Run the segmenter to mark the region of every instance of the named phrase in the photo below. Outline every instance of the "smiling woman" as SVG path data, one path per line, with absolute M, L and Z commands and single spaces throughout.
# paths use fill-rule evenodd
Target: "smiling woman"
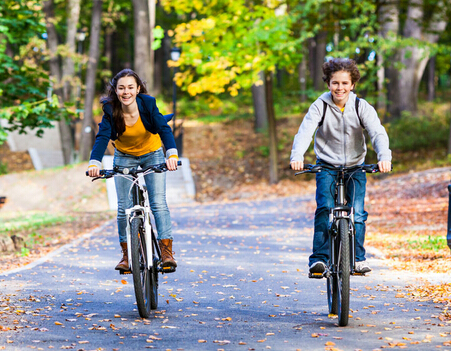
M 123 69 L 111 81 L 107 91 L 107 96 L 101 100 L 104 113 L 91 155 L 88 170 L 89 177 L 98 177 L 100 173 L 101 161 L 109 141 L 114 140 L 115 151 L 113 165 L 121 168 L 147 168 L 152 165 L 160 164 L 165 161 L 169 171 L 173 171 L 177 169 L 178 154 L 173 134 L 171 129 L 157 107 L 155 98 L 148 95 L 146 88 L 140 77 L 133 71 L 129 69 Z M 149 201 L 155 220 L 160 248 L 162 252 L 163 266 L 177 266 L 172 254 L 172 232 L 170 215 L 166 201 L 166 176 L 164 172 L 147 174 L 145 180 L 149 195 Z M 126 229 L 127 225 L 125 210 L 132 206 L 129 194 L 132 183 L 121 177 L 116 177 L 115 180 L 118 203 L 117 219 L 119 236 L 119 240 L 123 255 L 115 270 L 125 271 L 129 270 Z M 166 150 L 166 160 L 163 151 L 163 145 Z

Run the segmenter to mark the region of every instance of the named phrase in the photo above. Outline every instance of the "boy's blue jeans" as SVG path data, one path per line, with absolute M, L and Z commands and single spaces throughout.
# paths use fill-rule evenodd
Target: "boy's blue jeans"
M 313 252 L 309 259 L 309 266 L 315 262 L 322 261 L 328 264 L 329 256 L 328 224 L 330 208 L 334 207 L 334 197 L 336 172 L 327 170 L 316 174 L 316 186 L 317 184 L 316 196 L 317 208 L 315 213 L 314 224 Z M 365 235 L 365 222 L 369 214 L 364 209 L 364 201 L 366 189 L 366 173 L 359 171 L 352 174 L 352 178 L 348 173 L 345 178 L 347 189 L 346 197 L 349 205 L 354 207 L 355 211 L 356 251 L 356 261 L 365 261 L 365 255 L 364 243 Z
M 149 197 L 150 206 L 155 219 L 156 228 L 158 235 L 158 240 L 165 239 L 172 239 L 172 231 L 170 213 L 166 201 L 166 175 L 163 171 L 162 173 L 153 173 L 149 174 L 144 177 Z M 131 181 L 120 176 L 114 176 L 118 201 L 117 218 L 119 237 L 119 242 L 126 242 L 126 228 L 127 224 L 125 210 L 133 206 L 133 196 L 130 190 L 132 185 Z M 130 168 L 134 168 L 140 166 L 144 169 L 149 166 L 165 162 L 164 154 L 161 148 L 153 152 L 140 156 L 134 156 L 126 154 L 116 150 L 114 156 L 114 166 Z

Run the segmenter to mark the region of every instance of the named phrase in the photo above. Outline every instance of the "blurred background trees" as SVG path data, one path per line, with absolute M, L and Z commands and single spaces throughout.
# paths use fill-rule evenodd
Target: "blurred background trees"
M 173 74 L 178 92 L 177 117 L 194 118 L 209 116 L 253 116 L 255 129 L 268 137 L 269 178 L 273 183 L 278 181 L 277 167 L 278 161 L 277 118 L 301 115 L 326 87 L 322 80 L 321 65 L 330 57 L 350 57 L 357 61 L 363 77 L 355 91 L 376 106 L 385 123 L 418 116 L 418 106 L 424 101 L 450 101 L 451 31 L 451 3 L 443 0 L 368 0 L 339 2 L 327 0 L 221 0 L 212 1 L 192 0 L 94 0 L 4 0 L 0 5 L 0 117 L 10 123 L 0 128 L 0 143 L 9 129 L 46 128 L 53 121 L 58 121 L 66 163 L 88 159 L 101 111 L 98 100 L 113 74 L 126 67 L 132 68 L 146 80 L 150 94 L 158 97 L 162 113 L 171 113 L 174 106 Z M 171 60 L 171 48 L 181 48 L 181 56 L 177 61 Z

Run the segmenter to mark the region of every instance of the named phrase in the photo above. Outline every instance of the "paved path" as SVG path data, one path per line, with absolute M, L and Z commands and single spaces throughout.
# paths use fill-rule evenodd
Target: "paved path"
M 312 215 L 304 212 L 304 200 L 297 198 L 286 198 L 273 201 L 199 205 L 195 204 L 171 206 L 175 238 L 174 248 L 179 267 L 176 273 L 160 276 L 159 307 L 147 321 L 139 318 L 136 308 L 131 276 L 120 276 L 112 269 L 119 257 L 114 224 L 110 223 L 84 240 L 56 254 L 48 260 L 31 269 L 0 277 L 0 296 L 2 300 L 8 299 L 12 307 L 8 310 L 1 300 L 0 325 L 12 329 L 0 332 L 0 349 L 13 350 L 41 349 L 114 350 L 226 350 L 381 350 L 385 348 L 416 350 L 451 350 L 450 322 L 441 321 L 436 317 L 440 311 L 432 303 L 410 301 L 402 287 L 414 282 L 390 271 L 376 258 L 369 259 L 374 271 L 369 277 L 352 277 L 351 317 L 349 327 L 336 327 L 337 320 L 328 317 L 324 280 L 307 279 L 307 261 L 310 250 Z

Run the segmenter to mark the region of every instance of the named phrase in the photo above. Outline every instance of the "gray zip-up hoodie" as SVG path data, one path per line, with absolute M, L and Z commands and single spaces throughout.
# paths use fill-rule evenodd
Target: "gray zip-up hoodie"
M 311 143 L 313 134 L 316 130 L 314 145 L 314 149 L 317 159 L 336 166 L 353 166 L 363 163 L 367 152 L 366 144 L 361 123 L 368 133 L 377 156 L 378 161 L 391 161 L 392 157 L 387 133 L 382 125 L 375 109 L 366 101 L 360 98 L 359 105 L 359 118 L 355 110 L 355 103 L 356 95 L 351 91 L 343 112 L 334 103 L 330 92 L 326 92 L 319 97 L 310 107 L 308 112 L 305 116 L 294 139 L 290 161 L 304 161 L 304 155 Z M 318 128 L 323 114 L 324 106 L 324 100 L 328 105 L 323 124 Z

